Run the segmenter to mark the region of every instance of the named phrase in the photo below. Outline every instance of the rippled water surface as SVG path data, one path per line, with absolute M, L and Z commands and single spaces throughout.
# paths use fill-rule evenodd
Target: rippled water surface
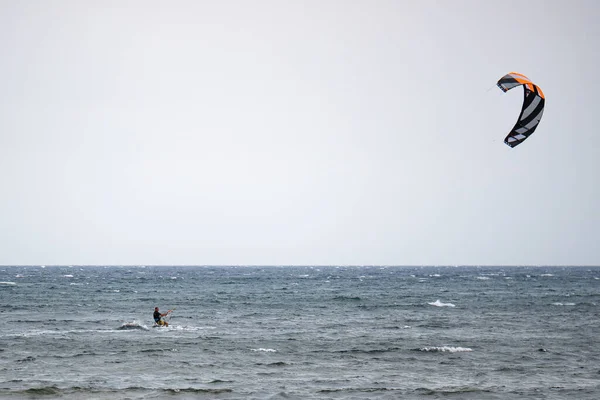
M 0 398 L 113 399 L 117 398 L 296 399 L 566 399 L 600 399 L 600 340 L 600 269 L 585 267 L 280 267 L 124 267 L 33 266 L 27 267 L 0 267 L 0 310 L 4 326 L 0 333 Z M 174 307 L 169 328 L 153 328 L 152 313 L 156 305 L 163 311 Z

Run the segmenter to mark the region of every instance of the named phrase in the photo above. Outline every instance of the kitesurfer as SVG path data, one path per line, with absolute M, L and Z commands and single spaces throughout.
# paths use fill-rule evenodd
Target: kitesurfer
M 161 318 L 167 316 L 171 310 L 167 311 L 167 313 L 160 313 L 158 307 L 155 307 L 153 316 L 156 324 L 160 326 L 168 326 L 168 322 L 165 321 Z

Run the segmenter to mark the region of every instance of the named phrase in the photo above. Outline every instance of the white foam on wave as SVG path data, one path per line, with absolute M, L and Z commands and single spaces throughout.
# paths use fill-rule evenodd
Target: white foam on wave
M 70 274 L 65 274 L 67 275 L 63 275 L 63 277 L 68 278 L 73 278 L 74 276 Z
M 475 279 L 482 280 L 490 280 L 490 277 L 486 276 L 479 276 Z
M 442 346 L 439 346 L 441 347 L 424 347 L 419 349 L 419 351 L 426 352 L 447 352 L 451 353 L 464 352 L 470 352 L 474 351 L 470 348 L 464 347 Z
M 434 302 L 426 303 L 433 306 L 442 307 L 455 307 L 455 304 L 449 303 L 445 303 L 441 302 L 439 299 Z
M 58 328 L 54 330 L 45 329 L 33 330 L 12 334 L 6 335 L 13 337 L 28 337 L 47 336 L 63 338 L 68 338 L 69 335 L 78 334 L 94 333 L 103 332 L 117 332 L 121 331 L 128 330 L 127 328 L 120 329 L 72 329 L 62 330 Z
M 574 306 L 577 304 L 575 303 L 570 302 L 566 303 L 556 302 L 554 303 L 552 303 L 552 305 L 559 306 Z
M 0 281 L 0 285 L 16 285 L 16 282 L 4 281 Z
M 259 348 L 257 349 L 251 349 L 251 351 L 258 352 L 277 352 L 277 350 L 268 348 Z
M 147 326 L 136 321 L 131 321 L 133 322 L 126 322 L 121 325 L 118 329 L 119 330 L 150 330 Z
M 7 335 L 7 336 L 14 337 L 32 337 L 48 335 L 65 337 L 66 333 L 69 333 L 66 331 L 52 330 L 48 330 L 46 329 L 44 330 L 31 330 Z
M 153 324 L 153 328 L 156 328 L 157 331 L 186 331 L 191 332 L 196 331 L 200 331 L 208 329 L 216 329 L 216 327 L 214 326 L 209 326 L 201 327 L 197 326 L 179 325 L 170 323 L 169 326 L 159 326 L 155 324 Z

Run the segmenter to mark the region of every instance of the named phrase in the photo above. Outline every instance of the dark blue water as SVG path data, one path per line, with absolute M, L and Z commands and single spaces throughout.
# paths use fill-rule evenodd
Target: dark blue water
M 0 398 L 129 399 L 155 398 L 192 399 L 595 399 L 600 398 L 600 269 L 585 267 L 554 268 L 534 267 L 75 267 L 0 267 L 0 315 L 4 324 L 0 334 Z M 169 328 L 153 328 L 152 313 L 156 305 L 163 311 L 174 307 Z

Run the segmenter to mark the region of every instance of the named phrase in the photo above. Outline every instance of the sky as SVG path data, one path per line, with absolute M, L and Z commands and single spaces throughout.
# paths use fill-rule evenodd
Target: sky
M 600 265 L 600 137 L 599 133 L 600 5 L 597 1 L 364 0 L 77 1 L 0 0 L 0 265 Z M 502 143 L 519 115 L 523 97 L 520 88 L 503 93 L 495 82 L 511 70 L 525 74 L 545 91 L 546 109 L 536 133 L 514 149 Z

